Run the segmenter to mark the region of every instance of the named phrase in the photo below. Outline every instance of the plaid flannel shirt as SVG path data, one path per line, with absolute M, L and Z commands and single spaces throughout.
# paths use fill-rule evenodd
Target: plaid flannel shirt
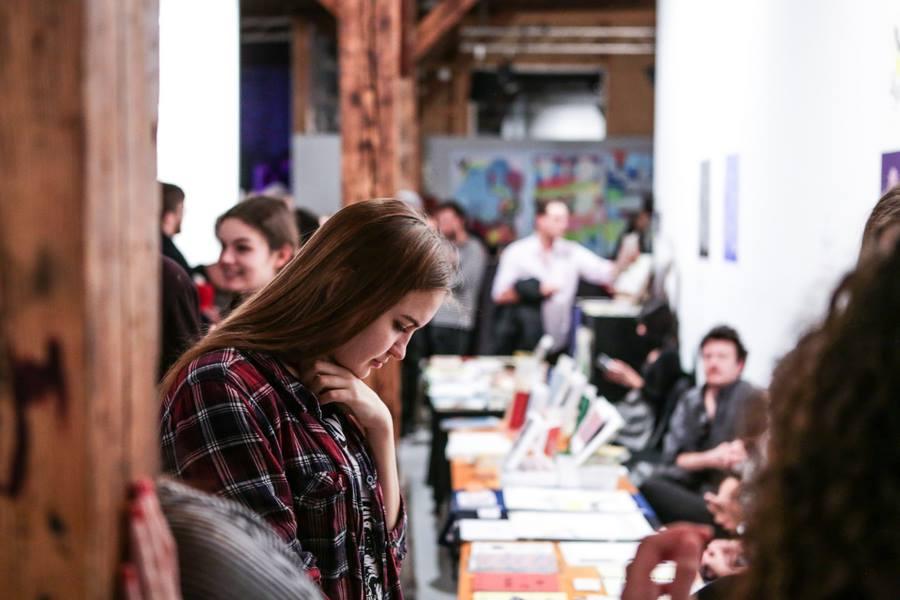
M 315 397 L 275 357 L 230 348 L 206 353 L 184 369 L 165 398 L 161 410 L 161 440 L 164 469 L 200 489 L 234 499 L 261 515 L 302 559 L 308 574 L 331 600 L 365 599 L 363 580 L 363 531 L 361 503 L 365 493 L 372 501 L 374 525 L 373 539 L 382 573 L 384 600 L 402 599 L 398 572 L 406 552 L 406 511 L 401 500 L 401 514 L 394 529 L 387 532 L 383 498 L 374 463 L 362 432 L 332 406 L 321 407 Z M 325 417 L 336 413 L 340 428 L 334 426 L 335 420 Z M 346 458 L 349 451 L 356 460 Z

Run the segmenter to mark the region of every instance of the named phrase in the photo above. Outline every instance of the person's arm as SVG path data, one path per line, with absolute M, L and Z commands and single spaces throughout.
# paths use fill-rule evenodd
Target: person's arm
M 607 366 L 603 372 L 603 376 L 608 380 L 614 383 L 633 389 L 639 390 L 644 388 L 645 382 L 642 376 L 629 365 L 621 360 L 613 359 Z
M 688 424 L 690 395 L 693 391 L 688 391 L 679 398 L 674 411 L 670 418 L 669 425 L 663 440 L 663 450 L 662 457 L 664 462 L 668 464 L 675 464 L 677 457 L 684 452 L 688 442 L 688 433 L 689 429 Z
M 696 452 L 683 452 L 678 455 L 675 462 L 676 466 L 688 471 L 696 471 L 711 468 L 718 468 L 719 463 L 713 450 L 708 451 Z
M 386 405 L 371 388 L 345 368 L 332 362 L 319 360 L 301 378 L 305 385 L 318 396 L 320 404 L 325 405 L 335 403 L 345 406 L 362 427 L 371 448 L 383 495 L 387 530 L 393 530 L 398 521 L 401 513 L 400 487 L 397 469 L 392 416 Z
M 367 429 L 366 433 L 372 449 L 377 472 L 382 488 L 387 519 L 386 528 L 393 531 L 399 520 L 401 500 L 395 445 L 392 421 L 389 421 L 381 427 Z
M 515 297 L 514 284 L 519 277 L 518 270 L 518 266 L 516 263 L 515 248 L 507 248 L 500 256 L 498 267 L 492 286 L 492 298 L 496 304 L 508 304 L 517 302 L 519 300 Z
M 615 263 L 599 256 L 587 249 L 579 245 L 574 246 L 573 258 L 578 270 L 579 277 L 595 285 L 606 285 L 611 284 L 615 280 L 619 273 Z
M 724 442 L 709 450 L 697 452 L 683 452 L 676 457 L 676 465 L 688 471 L 694 471 L 708 469 L 716 469 L 726 471 L 734 469 L 736 465 L 746 460 L 746 453 L 740 441 Z
M 473 248 L 469 254 L 466 264 L 461 265 L 462 273 L 462 286 L 458 293 L 464 310 L 473 315 L 476 310 L 486 265 L 486 255 L 480 243 L 476 240 L 472 240 Z
M 228 372 L 223 372 L 222 377 L 200 376 L 196 382 L 183 384 L 164 413 L 161 434 L 165 466 L 177 476 L 198 489 L 236 500 L 264 518 L 301 559 L 311 579 L 318 583 L 320 574 L 312 554 L 303 550 L 297 537 L 297 526 L 292 494 L 270 424 L 260 422 L 258 415 L 267 412 L 239 383 L 229 380 Z

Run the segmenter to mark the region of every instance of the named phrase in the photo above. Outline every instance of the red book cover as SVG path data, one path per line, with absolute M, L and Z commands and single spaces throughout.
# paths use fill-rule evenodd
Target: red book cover
M 551 592 L 560 591 L 559 579 L 557 574 L 496 573 L 474 573 L 472 580 L 472 591 L 503 591 L 526 592 Z
M 557 454 L 561 432 L 561 428 L 558 426 L 554 426 L 548 433 L 544 451 L 544 453 L 551 458 Z
M 529 399 L 529 393 L 526 391 L 519 391 L 521 392 L 516 392 L 510 413 L 509 426 L 510 430 L 517 430 L 521 428 L 525 421 Z

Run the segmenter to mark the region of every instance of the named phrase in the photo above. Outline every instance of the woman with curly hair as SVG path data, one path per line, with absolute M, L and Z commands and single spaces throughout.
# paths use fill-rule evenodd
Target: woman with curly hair
M 900 396 L 900 251 L 895 244 L 893 253 L 870 260 L 845 280 L 832 299 L 830 314 L 821 327 L 806 335 L 777 368 L 771 387 L 772 426 L 768 467 L 760 474 L 746 542 L 752 558 L 742 598 L 848 598 L 895 599 L 900 591 Z

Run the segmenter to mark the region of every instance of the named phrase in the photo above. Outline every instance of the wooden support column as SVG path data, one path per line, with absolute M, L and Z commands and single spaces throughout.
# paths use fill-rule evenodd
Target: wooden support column
M 468 58 L 461 54 L 454 63 L 452 85 L 451 128 L 452 134 L 458 136 L 466 136 L 470 135 L 469 110 L 469 103 L 471 91 L 471 67 Z
M 654 124 L 654 86 L 649 74 L 654 66 L 654 56 L 612 56 L 608 58 L 605 83 L 607 91 L 606 127 L 608 136 L 652 135 Z
M 416 19 L 416 0 L 402 0 L 402 39 L 400 73 L 396 93 L 398 132 L 398 189 L 406 189 L 420 192 L 422 188 L 421 173 L 421 151 L 420 128 L 418 113 L 417 80 L 416 64 L 414 56 L 414 50 L 417 20 Z
M 342 199 L 345 204 L 386 196 L 392 196 L 396 191 L 398 122 L 396 114 L 395 91 L 400 73 L 401 41 L 401 0 L 345 0 L 339 3 L 338 31 L 342 152 Z
M 313 88 L 312 71 L 314 26 L 310 21 L 302 17 L 295 17 L 292 22 L 291 65 L 292 107 L 292 130 L 294 134 L 315 133 L 315 113 L 313 101 Z
M 137 475 L 154 473 L 158 454 L 155 379 L 158 348 L 159 194 L 155 179 L 158 0 L 75 0 L 60 2 L 40 1 L 0 2 L 0 195 L 0 431 L 0 578 L 5 598 L 113 598 L 118 587 L 117 576 L 125 545 L 122 514 L 128 482 Z
M 394 196 L 399 184 L 399 144 L 400 132 L 396 96 L 400 80 L 402 41 L 402 0 L 343 0 L 337 5 L 340 87 L 342 199 L 344 205 L 375 198 Z M 392 360 L 382 369 L 374 372 L 369 383 L 390 408 L 398 432 L 401 409 L 400 394 L 400 364 Z

